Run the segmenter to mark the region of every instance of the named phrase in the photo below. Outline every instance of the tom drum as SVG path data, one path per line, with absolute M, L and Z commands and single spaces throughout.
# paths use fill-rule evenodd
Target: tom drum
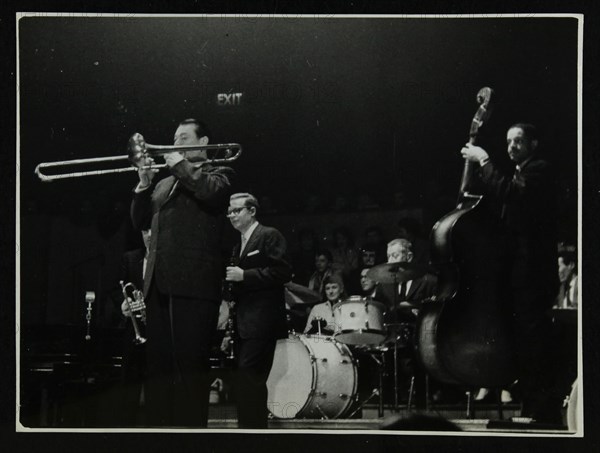
M 383 303 L 359 296 L 351 296 L 350 298 L 337 303 L 334 305 L 333 309 L 335 328 L 334 336 L 336 340 L 346 344 L 354 345 L 373 344 L 380 344 L 387 337 L 387 333 L 384 323 L 385 306 Z

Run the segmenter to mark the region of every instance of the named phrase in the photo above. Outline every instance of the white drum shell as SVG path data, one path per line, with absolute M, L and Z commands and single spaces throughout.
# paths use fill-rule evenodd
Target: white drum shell
M 346 344 L 356 345 L 369 344 L 380 344 L 386 338 L 387 334 L 384 322 L 385 305 L 380 302 L 358 296 L 351 296 L 350 298 L 337 303 L 334 305 L 333 309 L 335 328 L 334 336 L 336 340 Z
M 290 334 L 287 339 L 278 340 L 273 365 L 267 382 L 268 394 L 268 409 L 277 418 L 327 418 L 331 419 L 340 417 L 347 413 L 355 398 L 357 387 L 357 370 L 351 353 L 348 347 L 335 341 L 331 337 L 315 335 L 300 335 Z
M 567 426 L 570 431 L 576 432 L 578 427 L 578 380 L 575 380 L 572 386 L 572 389 L 569 397 L 566 415 L 567 422 Z

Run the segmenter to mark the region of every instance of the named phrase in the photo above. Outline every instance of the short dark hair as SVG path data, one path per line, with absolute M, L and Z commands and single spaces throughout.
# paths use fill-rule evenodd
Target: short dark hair
M 236 193 L 230 196 L 230 201 L 236 199 L 244 199 L 244 206 L 248 208 L 252 208 L 251 207 L 255 208 L 255 211 L 258 212 L 260 206 L 258 201 L 256 197 L 253 195 L 249 193 Z
M 515 128 L 520 128 L 524 133 L 530 140 L 538 140 L 538 132 L 536 126 L 532 124 L 528 123 L 516 123 L 511 126 L 510 126 L 509 130 Z
M 180 122 L 178 126 L 195 125 L 194 130 L 198 138 L 206 136 L 210 141 L 212 137 L 209 129 L 205 123 L 196 119 L 192 118 L 188 118 Z
M 345 287 L 344 280 L 342 276 L 339 272 L 333 272 L 332 274 L 324 278 L 322 282 L 322 283 L 324 289 L 327 284 L 336 284 L 339 286 L 340 290 L 340 295 L 344 294 L 345 296 Z
M 567 265 L 573 264 L 575 265 L 575 269 L 577 269 L 577 255 L 575 251 L 571 250 L 562 250 L 558 252 L 558 257 L 562 259 L 564 264 Z
M 320 249 L 315 252 L 315 258 L 322 255 L 326 257 L 330 263 L 333 262 L 333 256 L 331 252 L 327 249 Z

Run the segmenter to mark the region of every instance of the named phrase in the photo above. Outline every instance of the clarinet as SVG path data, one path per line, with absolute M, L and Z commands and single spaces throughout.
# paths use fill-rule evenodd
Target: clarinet
M 236 318 L 236 303 L 233 296 L 234 282 L 230 281 L 227 283 L 229 312 L 228 320 L 229 350 L 229 359 L 235 359 L 235 344 L 238 333 L 237 331 Z M 236 247 L 234 247 L 232 253 L 229 263 L 230 266 L 236 266 L 238 263 L 238 259 Z

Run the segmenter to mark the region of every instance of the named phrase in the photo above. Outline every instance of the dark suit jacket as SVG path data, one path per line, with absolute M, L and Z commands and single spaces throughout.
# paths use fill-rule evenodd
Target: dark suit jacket
M 183 160 L 170 169 L 172 175 L 159 181 L 152 191 L 150 188 L 134 195 L 131 207 L 131 215 L 134 227 L 140 230 L 151 227 L 152 233 L 143 294 L 147 294 L 153 278 L 160 293 L 184 297 L 207 299 L 218 301 L 221 297 L 221 282 L 223 269 L 221 257 L 221 238 L 225 220 L 224 212 L 230 193 L 230 179 L 234 174 L 232 169 L 225 167 L 213 167 L 208 164 L 195 166 L 187 160 Z
M 502 219 L 512 238 L 514 256 L 511 280 L 513 288 L 532 284 L 548 290 L 555 294 L 557 286 L 557 266 L 556 199 L 555 178 L 549 162 L 535 156 L 521 167 L 521 171 L 513 175 L 503 175 L 491 161 L 479 169 L 478 174 L 483 185 L 484 193 L 503 205 L 503 215 Z
M 398 298 L 398 302 L 407 301 L 414 302 L 418 302 L 430 297 L 434 294 L 437 282 L 437 278 L 433 275 L 427 274 L 419 278 L 412 280 L 411 284 L 408 290 L 406 297 L 401 300 L 399 295 Z M 374 299 L 383 302 L 390 310 L 394 304 L 394 291 L 398 291 L 399 284 L 397 287 L 392 283 L 384 283 L 382 284 L 378 284 L 375 294 Z
M 287 327 L 283 284 L 291 280 L 292 270 L 287 254 L 287 246 L 286 241 L 282 234 L 276 229 L 258 224 L 250 237 L 240 258 L 238 266 L 244 270 L 244 280 L 234 284 L 233 293 L 236 304 L 236 313 L 238 332 L 242 339 L 257 338 L 287 338 Z M 239 253 L 239 243 L 234 252 Z

